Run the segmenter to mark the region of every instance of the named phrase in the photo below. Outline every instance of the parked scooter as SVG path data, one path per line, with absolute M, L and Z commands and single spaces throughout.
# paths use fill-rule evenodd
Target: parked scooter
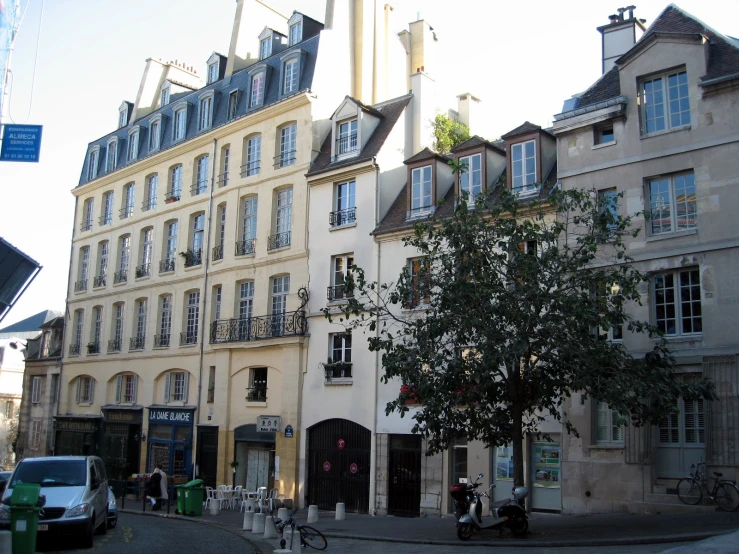
M 450 486 L 450 493 L 454 501 L 454 514 L 457 521 L 463 516 L 468 513 L 470 505 L 474 499 L 474 490 L 481 485 L 480 483 L 474 482 L 470 478 L 467 483 L 462 483 Z
M 522 536 L 526 534 L 528 527 L 528 519 L 525 511 L 519 502 L 528 496 L 528 489 L 522 486 L 512 487 L 512 499 L 507 499 L 491 504 L 490 509 L 492 517 L 483 522 L 482 515 L 482 497 L 491 498 L 488 492 L 479 493 L 476 489 L 479 485 L 478 481 L 483 478 L 483 474 L 479 474 L 477 480 L 470 485 L 473 499 L 466 514 L 459 518 L 457 525 L 457 535 L 460 540 L 465 541 L 470 539 L 474 531 L 489 530 L 498 530 L 501 535 L 504 528 L 510 529 L 515 536 Z M 495 488 L 495 483 L 488 490 Z

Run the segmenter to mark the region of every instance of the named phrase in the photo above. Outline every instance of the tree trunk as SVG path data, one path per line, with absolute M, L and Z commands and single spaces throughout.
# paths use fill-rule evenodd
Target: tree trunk
M 514 468 L 514 486 L 524 486 L 524 481 L 523 434 L 523 417 L 522 419 L 523 410 L 520 401 L 516 400 L 511 404 L 512 426 L 512 440 Z

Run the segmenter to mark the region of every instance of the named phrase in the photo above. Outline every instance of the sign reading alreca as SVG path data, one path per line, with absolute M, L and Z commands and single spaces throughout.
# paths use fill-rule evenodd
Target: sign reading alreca
M 192 424 L 193 420 L 193 412 L 190 410 L 174 410 L 150 408 L 149 415 L 149 422 L 162 422 L 175 423 Z

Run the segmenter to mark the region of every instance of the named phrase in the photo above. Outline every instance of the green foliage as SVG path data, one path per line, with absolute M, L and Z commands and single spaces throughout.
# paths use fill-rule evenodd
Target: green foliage
M 403 242 L 428 261 L 413 278 L 406 267 L 395 283 L 380 284 L 366 280 L 363 270 L 356 267 L 344 284 L 353 295 L 341 308 L 324 309 L 325 316 L 350 328 L 368 328 L 369 350 L 382 352 L 383 381 L 395 380 L 403 386 L 398 398 L 387 404 L 386 412 L 408 413 L 408 405 L 420 398 L 424 402 L 414 414 L 413 432 L 427 437 L 430 453 L 442 451 L 459 439 L 480 440 L 490 446 L 513 443 L 516 484 L 523 484 L 523 436 L 535 432 L 545 413 L 563 421 L 568 432 L 578 434 L 565 411 L 572 392 L 606 402 L 621 415 L 621 422 L 637 426 L 656 423 L 673 411 L 677 397 L 714 399 L 713 385 L 707 381 L 685 383 L 674 375 L 675 361 L 655 326 L 632 317 L 628 306 L 640 304 L 646 276 L 632 266 L 624 240 L 638 235 L 629 217 L 614 216 L 594 191 L 552 192 L 547 201 L 521 200 L 499 186 L 486 196 L 480 195 L 473 210 L 462 199 L 449 218 L 433 218 L 416 224 L 412 235 Z M 598 331 L 616 327 L 652 338 L 653 349 L 644 357 L 634 357 L 620 344 L 604 340 Z M 426 303 L 409 311 L 400 308 L 422 298 Z
M 432 122 L 433 128 L 433 139 L 432 148 L 436 151 L 442 153 L 447 153 L 455 146 L 470 138 L 469 128 L 465 125 L 454 120 L 443 114 L 437 114 Z

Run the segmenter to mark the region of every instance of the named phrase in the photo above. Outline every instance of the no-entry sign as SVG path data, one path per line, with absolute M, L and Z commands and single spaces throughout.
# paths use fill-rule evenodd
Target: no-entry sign
M 352 474 L 356 474 L 358 471 L 358 467 L 356 463 L 352 463 L 350 466 L 350 471 Z
M 345 448 L 346 444 L 345 440 L 343 438 L 339 438 L 337 442 L 337 446 L 339 450 L 343 450 Z
M 325 461 L 323 464 L 323 469 L 325 472 L 329 472 L 331 469 L 331 464 L 329 461 Z

